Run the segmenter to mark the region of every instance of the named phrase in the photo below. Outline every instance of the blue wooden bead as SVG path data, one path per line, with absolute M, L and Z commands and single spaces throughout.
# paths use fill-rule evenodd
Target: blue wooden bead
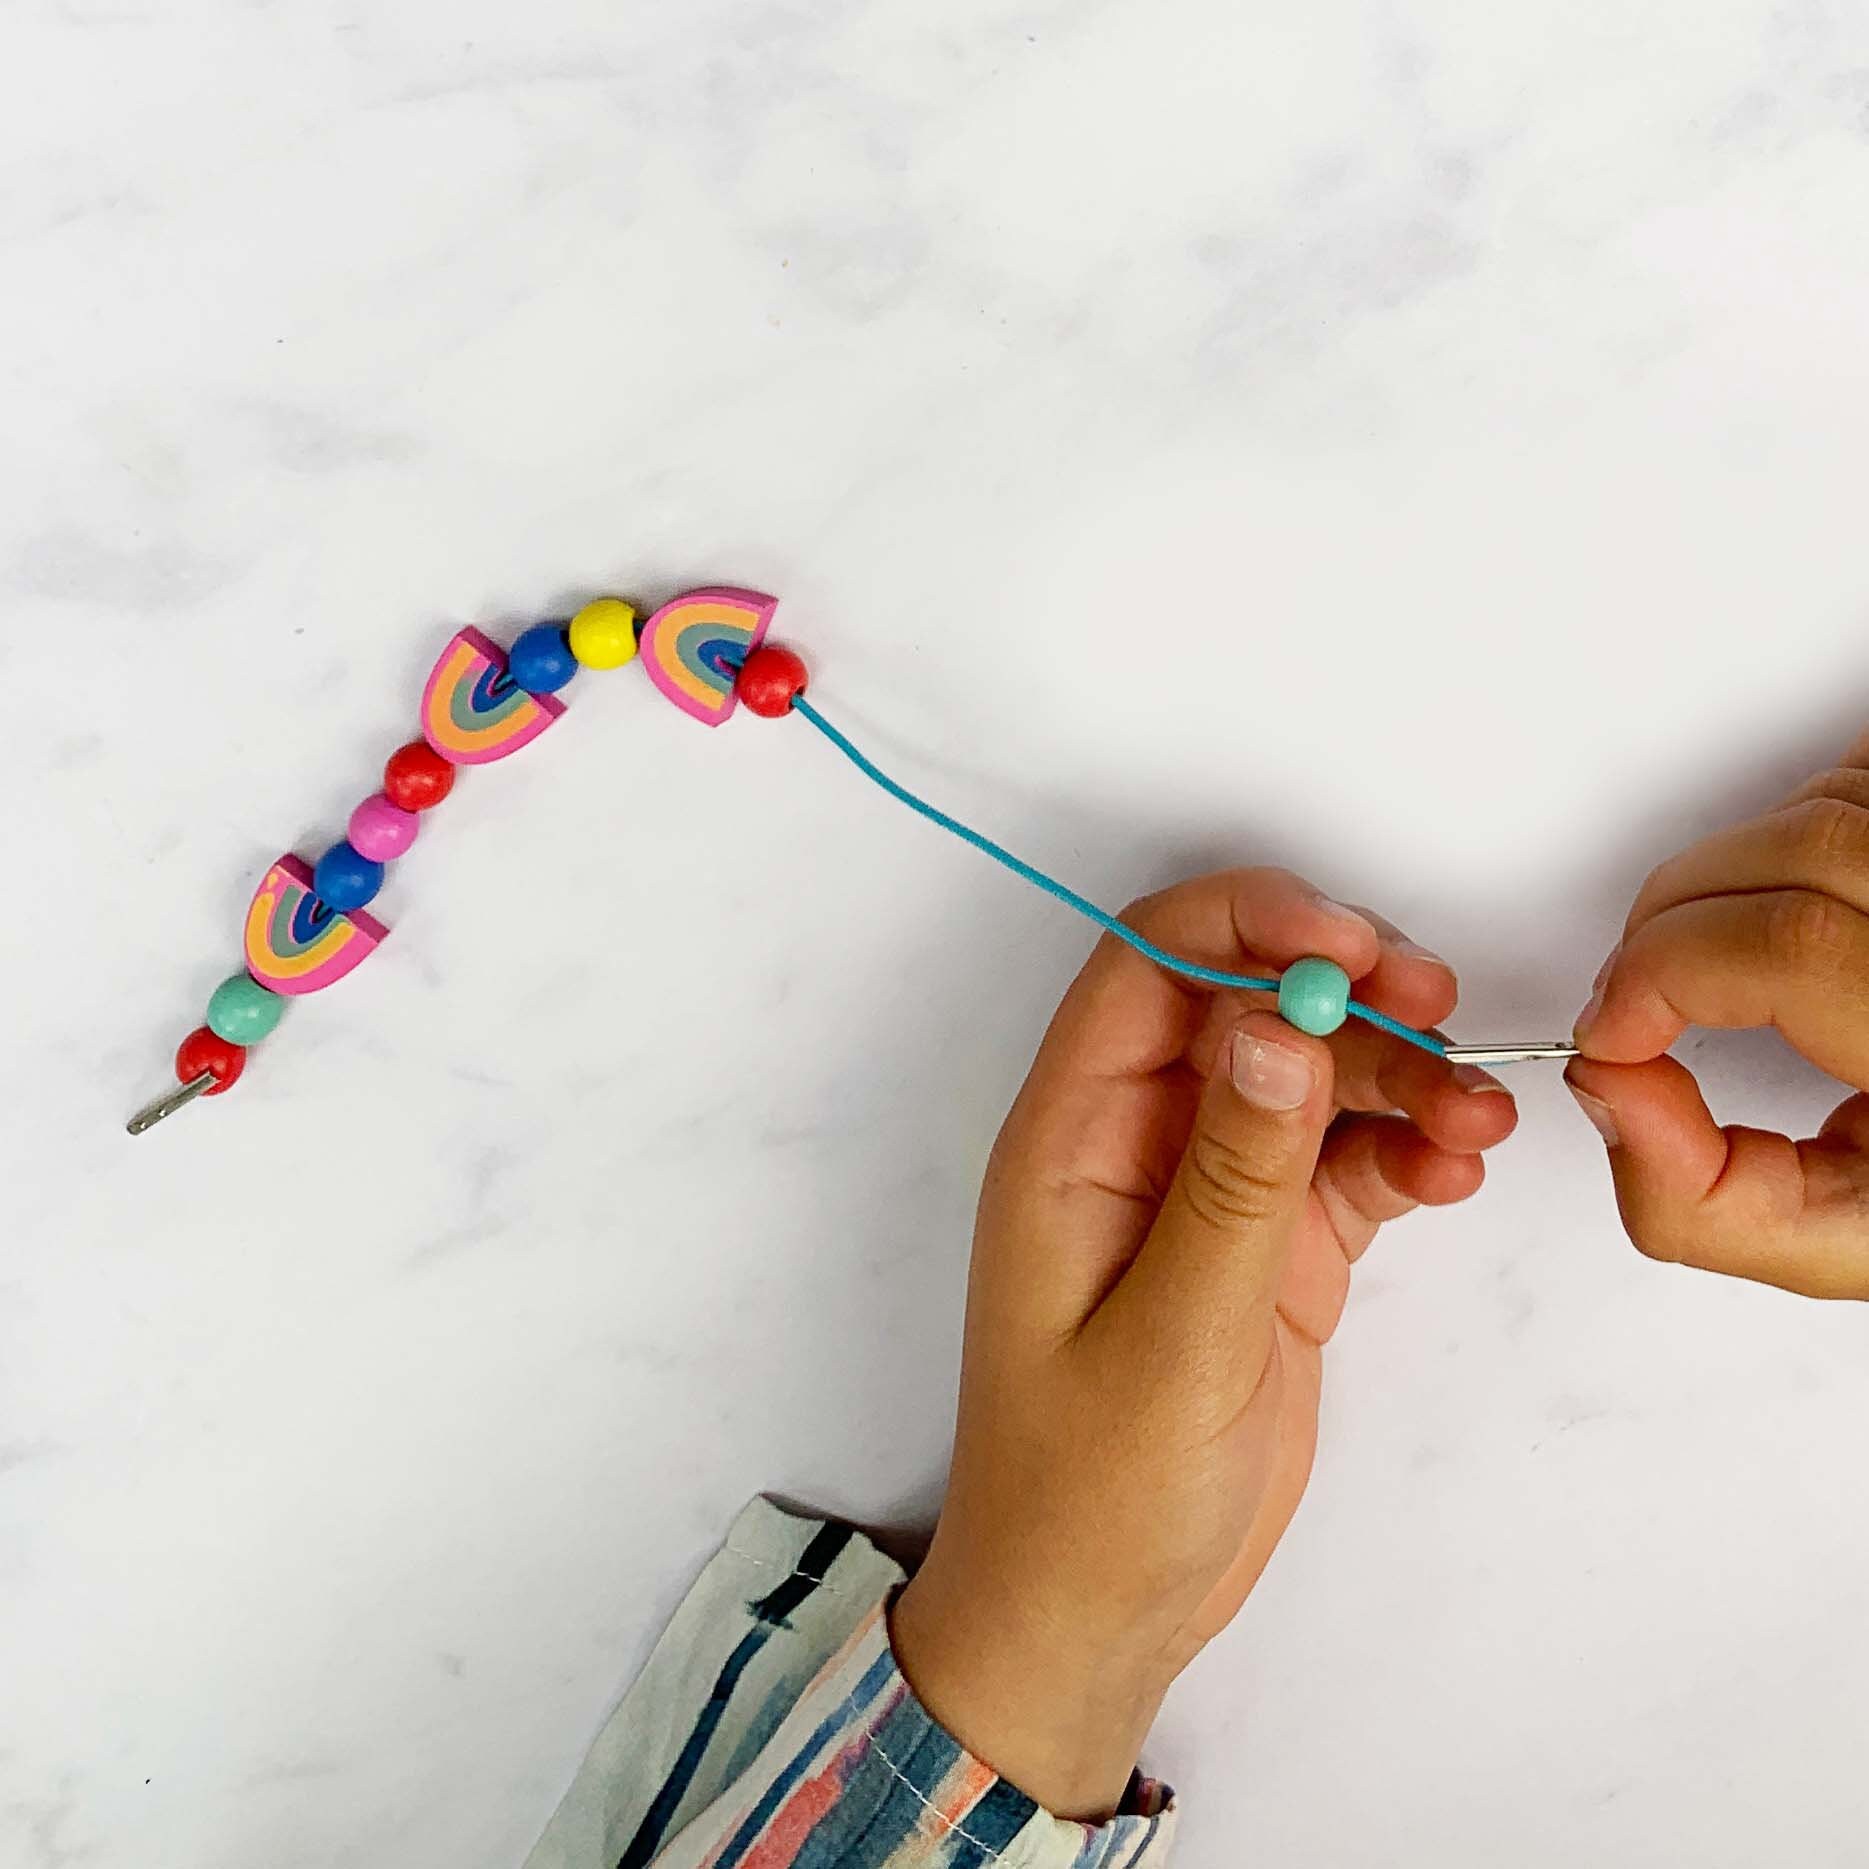
M 528 629 L 519 636 L 508 652 L 509 674 L 520 689 L 532 694 L 549 693 L 561 688 L 576 674 L 579 664 L 571 650 L 565 625 L 561 623 L 544 623 Z
M 1340 1028 L 1347 1018 L 1351 984 L 1347 974 L 1338 964 L 1321 957 L 1306 957 L 1291 964 L 1280 976 L 1277 996 L 1280 1015 L 1300 1031 L 1318 1037 L 1326 1036 Z
M 359 909 L 373 899 L 380 889 L 385 875 L 384 865 L 365 857 L 347 840 L 339 840 L 318 859 L 313 875 L 314 893 L 334 910 Z

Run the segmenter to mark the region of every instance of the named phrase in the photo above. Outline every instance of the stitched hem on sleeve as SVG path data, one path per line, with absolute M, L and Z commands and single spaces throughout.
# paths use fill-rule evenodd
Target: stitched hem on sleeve
M 1056 1819 L 970 1754 L 924 1709 L 895 1664 L 885 1610 L 904 1573 L 851 1527 L 800 1518 L 758 1498 L 741 1512 L 581 1768 L 526 1869 L 820 1869 L 887 1864 L 887 1869 L 1136 1869 L 1161 1862 L 1175 1826 L 1172 1792 L 1137 1773 L 1119 1815 L 1098 1827 Z

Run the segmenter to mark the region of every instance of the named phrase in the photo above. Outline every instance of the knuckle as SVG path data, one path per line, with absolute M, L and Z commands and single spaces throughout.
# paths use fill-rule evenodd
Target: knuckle
M 1266 1164 L 1252 1159 L 1240 1149 L 1207 1131 L 1196 1131 L 1185 1158 L 1183 1183 L 1186 1200 L 1197 1216 L 1211 1224 L 1229 1229 L 1266 1223 L 1282 1209 L 1286 1196 L 1280 1177 Z
M 1836 898 L 1810 890 L 1793 890 L 1774 895 L 1764 913 L 1763 944 L 1768 958 L 1791 971 L 1806 973 L 1830 967 L 1850 946 L 1852 912 Z
M 1316 893 L 1305 880 L 1280 866 L 1259 865 L 1231 868 L 1222 872 L 1236 928 L 1241 927 L 1269 908 L 1289 898 L 1308 898 Z
M 1869 859 L 1869 810 L 1850 800 L 1826 794 L 1804 800 L 1787 814 L 1795 851 L 1822 869 L 1839 863 L 1855 869 Z
M 1827 798 L 1869 810 L 1869 770 L 1861 767 L 1839 766 L 1820 772 L 1804 783 L 1791 797 L 1789 803 L 1795 807 L 1808 801 Z

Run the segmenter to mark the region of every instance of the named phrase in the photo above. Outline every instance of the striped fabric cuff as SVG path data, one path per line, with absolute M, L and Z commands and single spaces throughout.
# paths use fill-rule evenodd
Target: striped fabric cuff
M 852 1528 L 796 1517 L 758 1499 L 742 1512 L 579 1773 L 526 1869 L 974 1869 L 991 1862 L 1028 1869 L 1154 1869 L 1169 1847 L 1176 1815 L 1168 1788 L 1137 1774 L 1121 1815 L 1096 1826 L 1058 1820 L 965 1751 L 923 1708 L 895 1666 L 884 1610 L 904 1574 Z

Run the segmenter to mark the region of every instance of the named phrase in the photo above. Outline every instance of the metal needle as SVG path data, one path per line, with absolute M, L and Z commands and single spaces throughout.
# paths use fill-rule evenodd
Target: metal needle
M 1443 1054 L 1447 1061 L 1489 1065 L 1541 1060 L 1566 1060 L 1580 1055 L 1577 1047 L 1564 1041 L 1536 1041 L 1519 1044 L 1491 1045 L 1447 1045 Z
M 205 1072 L 147 1105 L 129 1120 L 127 1127 L 129 1135 L 139 1135 L 185 1106 L 212 1087 L 216 1081 L 212 1072 Z

